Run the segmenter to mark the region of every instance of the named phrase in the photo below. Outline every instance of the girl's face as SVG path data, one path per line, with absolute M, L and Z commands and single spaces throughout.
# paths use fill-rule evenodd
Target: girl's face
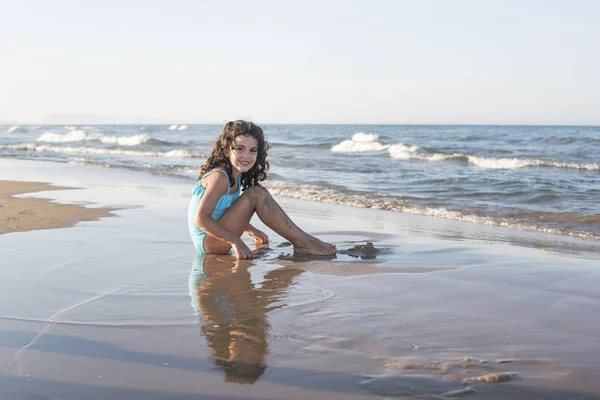
M 235 138 L 233 149 L 226 149 L 225 154 L 229 159 L 232 166 L 232 172 L 235 177 L 250 170 L 256 162 L 258 153 L 258 142 L 254 137 L 250 136 L 240 135 Z

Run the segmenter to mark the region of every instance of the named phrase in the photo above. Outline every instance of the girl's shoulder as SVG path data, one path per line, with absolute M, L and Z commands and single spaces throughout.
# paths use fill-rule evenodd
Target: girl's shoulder
M 217 167 L 207 172 L 203 175 L 201 176 L 200 181 L 201 181 L 208 177 L 208 176 L 215 175 L 215 177 L 225 177 L 229 180 L 229 177 L 224 167 Z
M 220 192 L 221 190 L 227 194 L 229 191 L 229 177 L 227 173 L 224 169 L 216 168 L 203 175 L 197 184 L 203 187 L 204 189 L 215 188 Z

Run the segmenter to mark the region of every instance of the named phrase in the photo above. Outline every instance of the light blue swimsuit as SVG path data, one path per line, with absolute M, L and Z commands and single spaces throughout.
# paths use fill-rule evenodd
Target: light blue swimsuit
M 198 252 L 202 254 L 206 254 L 204 247 L 204 239 L 207 233 L 198 227 L 195 222 L 196 214 L 199 203 L 203 196 L 206 190 L 202 185 L 202 180 L 213 173 L 218 172 L 225 174 L 229 178 L 225 170 L 215 169 L 205 174 L 195 185 L 189 205 L 188 212 L 188 226 L 192 240 Z M 238 179 L 238 189 L 234 194 L 229 194 L 229 186 L 227 193 L 220 197 L 211 216 L 214 220 L 218 221 L 225 212 L 241 194 L 241 175 Z

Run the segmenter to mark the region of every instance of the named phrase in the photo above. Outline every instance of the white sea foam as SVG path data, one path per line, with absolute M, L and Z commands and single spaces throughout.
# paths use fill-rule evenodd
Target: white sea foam
M 405 160 L 418 157 L 418 152 L 422 150 L 419 146 L 412 145 L 408 145 L 401 143 L 399 144 L 395 144 L 390 146 L 388 150 L 389 153 L 392 159 Z
M 345 140 L 331 147 L 331 151 L 334 152 L 350 153 L 357 152 L 379 152 L 384 151 L 390 147 L 389 145 L 378 142 L 379 135 L 360 132 L 353 135 L 352 139 Z
M 73 157 L 75 158 L 70 158 L 68 161 L 69 164 L 76 165 L 82 165 L 89 166 L 87 165 L 99 166 L 103 167 L 110 168 L 110 164 L 98 164 L 94 163 L 91 161 L 81 157 Z
M 85 141 L 98 141 L 107 144 L 117 144 L 123 146 L 134 146 L 142 144 L 150 140 L 151 136 L 141 134 L 130 136 L 112 136 L 95 133 L 90 133 L 86 134 L 83 130 L 71 130 L 70 132 L 63 134 L 50 132 L 46 132 L 36 139 L 37 142 L 58 143 L 63 143 Z
M 178 127 L 177 130 L 185 130 L 189 127 L 186 125 L 182 125 Z
M 13 132 L 19 128 L 19 127 L 15 125 L 16 126 L 12 126 L 7 129 L 6 132 L 9 133 Z
M 174 157 L 187 158 L 197 156 L 203 156 L 199 153 L 191 153 L 185 150 L 178 149 L 176 150 L 172 150 L 164 153 L 165 158 L 166 157 Z
M 171 125 L 169 128 L 169 130 L 176 130 L 178 126 L 179 125 Z
M 353 135 L 352 139 L 342 141 L 331 148 L 332 152 L 354 153 L 365 152 L 378 152 L 387 151 L 390 157 L 395 160 L 414 160 L 434 162 L 451 161 L 465 162 L 475 167 L 485 169 L 517 169 L 539 167 L 582 170 L 589 171 L 600 171 L 600 164 L 596 163 L 591 163 L 583 164 L 568 162 L 550 161 L 535 159 L 505 158 L 472 156 L 468 154 L 456 153 L 450 154 L 431 152 L 416 145 L 401 143 L 389 145 L 378 142 L 379 135 L 359 132 Z
M 457 153 L 452 154 L 432 153 L 418 146 L 414 145 L 400 143 L 400 144 L 391 145 L 388 151 L 392 159 L 401 160 L 416 160 L 436 162 L 450 160 L 459 160 L 465 157 L 464 155 Z
M 79 130 L 72 130 L 65 134 L 60 134 L 51 132 L 47 132 L 38 137 L 35 141 L 42 142 L 46 142 L 59 143 L 80 141 L 89 140 L 95 140 L 88 137 L 83 131 Z
M 469 163 L 479 168 L 492 169 L 518 169 L 532 167 L 544 167 L 593 171 L 600 171 L 600 164 L 594 163 L 590 163 L 584 164 L 563 162 L 539 160 L 540 159 L 499 158 L 477 157 L 468 155 L 467 158 Z
M 558 234 L 590 239 L 600 239 L 600 235 L 593 233 L 581 231 L 573 231 L 552 226 L 538 225 L 533 223 L 507 218 L 475 215 L 439 208 L 435 208 L 412 205 L 397 197 L 368 194 L 354 194 L 344 193 L 332 188 L 309 185 L 291 185 L 278 181 L 271 181 L 266 184 L 271 194 L 306 200 L 345 205 L 363 208 L 369 208 L 420 215 L 486 225 L 503 227 L 513 229 Z
M 186 175 L 198 176 L 199 172 L 199 169 L 197 168 L 185 167 L 178 167 L 174 169 L 175 172 L 180 173 Z
M 352 138 L 353 141 L 360 142 L 374 142 L 380 139 L 380 135 L 376 134 L 360 132 L 354 134 Z
M 172 150 L 167 152 L 149 151 L 140 151 L 116 149 L 112 149 L 85 147 L 56 146 L 25 143 L 26 144 L 6 145 L 0 145 L 0 149 L 17 150 L 36 152 L 67 153 L 78 154 L 116 155 L 140 157 L 155 157 L 178 158 L 203 157 L 203 154 L 196 152 L 191 152 L 184 150 Z
M 491 169 L 517 169 L 532 166 L 539 166 L 543 163 L 538 160 L 531 160 L 512 158 L 492 158 L 471 156 L 467 156 L 468 162 L 473 165 L 480 168 Z
M 152 139 L 149 135 L 137 134 L 139 135 L 125 136 L 116 137 L 114 136 L 102 136 L 98 138 L 102 143 L 111 144 L 117 144 L 123 146 L 135 146 L 144 143 Z

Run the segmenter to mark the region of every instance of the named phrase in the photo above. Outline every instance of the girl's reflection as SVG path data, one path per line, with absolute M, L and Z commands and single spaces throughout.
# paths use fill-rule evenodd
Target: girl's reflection
M 189 279 L 189 287 L 192 305 L 201 324 L 201 331 L 213 353 L 213 361 L 225 374 L 225 381 L 241 383 L 254 383 L 263 373 L 266 367 L 265 360 L 268 350 L 268 331 L 270 327 L 266 313 L 285 305 L 281 300 L 294 277 L 303 272 L 293 268 L 283 268 L 270 271 L 264 275 L 261 282 L 253 282 L 248 268 L 252 266 L 251 262 L 224 255 L 203 255 L 199 254 L 193 263 Z

